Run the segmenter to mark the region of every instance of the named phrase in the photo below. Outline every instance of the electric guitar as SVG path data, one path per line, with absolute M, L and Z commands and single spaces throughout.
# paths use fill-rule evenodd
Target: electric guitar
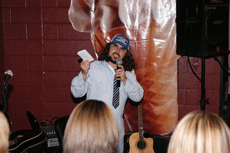
M 129 153 L 155 153 L 153 147 L 153 139 L 151 138 L 145 138 L 143 135 L 143 127 L 142 110 L 142 104 L 141 102 L 138 106 L 138 124 L 139 132 L 134 133 L 129 137 L 129 141 L 130 149 Z

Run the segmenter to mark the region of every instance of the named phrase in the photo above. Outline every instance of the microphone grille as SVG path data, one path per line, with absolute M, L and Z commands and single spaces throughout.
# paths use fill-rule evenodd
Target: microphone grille
M 120 59 L 118 59 L 116 62 L 117 65 L 120 65 L 124 62 Z
M 12 77 L 13 76 L 13 72 L 11 70 L 7 70 L 5 73 L 5 76 L 7 74 L 11 76 Z

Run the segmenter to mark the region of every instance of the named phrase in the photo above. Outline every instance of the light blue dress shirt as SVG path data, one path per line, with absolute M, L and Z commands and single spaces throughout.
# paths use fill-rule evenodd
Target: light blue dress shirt
M 105 61 L 95 61 L 90 64 L 90 68 L 87 74 L 85 82 L 82 77 L 82 72 L 72 80 L 71 89 L 71 91 L 74 97 L 81 97 L 85 95 L 86 93 L 86 99 L 92 99 L 99 100 L 104 102 L 109 106 L 113 113 L 117 122 L 119 130 L 120 138 L 119 146 L 118 149 L 121 150 L 117 152 L 122 152 L 123 148 L 124 128 L 123 115 L 126 102 L 127 98 L 129 98 L 133 101 L 135 102 L 139 102 L 143 97 L 143 93 L 144 93 L 143 89 L 139 83 L 137 82 L 136 77 L 134 70 L 130 71 L 126 71 L 125 74 L 127 78 L 126 84 L 124 84 L 121 80 L 120 90 L 119 88 L 120 97 L 119 106 L 115 109 L 112 104 L 113 94 L 113 85 L 114 73 L 109 67 L 108 63 Z

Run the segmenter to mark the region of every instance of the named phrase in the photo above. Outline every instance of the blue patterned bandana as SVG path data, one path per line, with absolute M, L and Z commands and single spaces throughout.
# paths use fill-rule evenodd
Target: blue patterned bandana
M 125 47 L 125 48 L 128 52 L 129 48 L 129 43 L 130 43 L 129 39 L 125 36 L 121 34 L 117 34 L 117 35 L 113 37 L 112 41 L 110 43 L 114 44 L 112 43 L 118 43 L 124 47 Z

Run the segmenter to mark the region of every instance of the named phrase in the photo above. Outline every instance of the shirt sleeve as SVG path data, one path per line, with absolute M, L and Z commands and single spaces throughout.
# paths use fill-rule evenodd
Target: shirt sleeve
M 127 80 L 124 87 L 124 91 L 126 92 L 128 96 L 132 101 L 137 102 L 141 101 L 141 100 L 143 97 L 144 91 L 140 84 L 138 82 L 136 78 L 136 76 L 134 70 L 130 71 L 132 72 L 127 72 L 126 74 Z
M 80 73 L 74 78 L 73 79 L 71 85 L 71 91 L 72 95 L 76 98 L 82 97 L 86 94 L 88 86 L 88 83 L 86 82 L 89 82 L 89 75 L 90 77 L 89 73 L 88 73 L 84 82 L 82 75 L 82 71 L 80 71 Z

